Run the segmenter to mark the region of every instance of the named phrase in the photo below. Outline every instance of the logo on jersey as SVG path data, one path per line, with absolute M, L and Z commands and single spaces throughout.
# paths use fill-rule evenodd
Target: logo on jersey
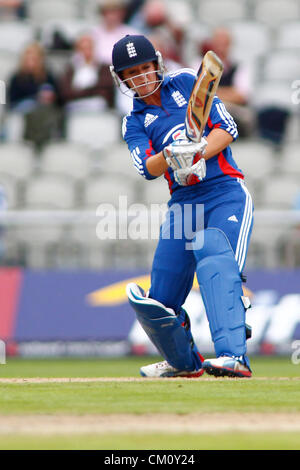
M 235 222 L 238 222 L 238 220 L 236 216 L 234 215 L 233 215 L 229 217 L 228 218 L 227 220 Z
M 178 106 L 178 107 L 182 107 L 187 104 L 187 102 L 183 95 L 177 90 L 172 93 L 172 96 L 174 100 Z
M 128 54 L 130 58 L 138 56 L 137 55 L 137 53 L 135 48 L 134 43 L 131 42 L 126 45 Z
M 158 115 L 154 115 L 149 113 L 147 113 L 145 117 L 144 123 L 144 127 L 146 128 L 155 121 L 158 117 Z

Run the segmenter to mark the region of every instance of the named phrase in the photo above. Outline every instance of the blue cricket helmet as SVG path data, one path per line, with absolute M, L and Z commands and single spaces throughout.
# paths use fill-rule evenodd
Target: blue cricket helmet
M 122 71 L 127 68 L 138 65 L 148 62 L 154 61 L 158 62 L 158 56 L 153 45 L 145 36 L 141 35 L 127 35 L 121 39 L 114 45 L 112 53 L 112 62 L 115 72 L 118 73 Z

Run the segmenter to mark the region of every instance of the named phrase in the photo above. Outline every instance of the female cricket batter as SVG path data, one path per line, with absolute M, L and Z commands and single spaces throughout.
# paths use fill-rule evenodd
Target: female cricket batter
M 246 355 L 246 330 L 245 315 L 248 299 L 243 296 L 242 283 L 242 270 L 245 262 L 252 226 L 253 209 L 251 197 L 244 184 L 244 176 L 235 163 L 229 146 L 238 136 L 236 124 L 218 97 L 214 98 L 210 115 L 201 142 L 194 143 L 186 139 L 184 123 L 188 100 L 197 74 L 189 69 L 183 69 L 165 76 L 162 56 L 145 36 L 139 35 L 128 35 L 116 43 L 113 47 L 111 72 L 117 85 L 127 92 L 134 93 L 134 104 L 132 112 L 123 119 L 123 136 L 128 145 L 136 170 L 148 181 L 164 175 L 171 193 L 166 219 L 161 228 L 160 237 L 154 258 L 151 275 L 151 288 L 147 294 L 137 285 L 132 283 L 127 286 L 127 295 L 141 325 L 165 360 L 140 368 L 141 375 L 148 377 L 198 377 L 205 372 L 217 376 L 251 377 L 250 363 Z M 192 287 L 195 271 L 205 307 L 216 355 L 214 359 L 204 360 L 194 343 L 188 316 L 182 306 Z M 203 207 L 203 218 L 198 217 Z M 184 230 L 193 224 L 193 230 Z

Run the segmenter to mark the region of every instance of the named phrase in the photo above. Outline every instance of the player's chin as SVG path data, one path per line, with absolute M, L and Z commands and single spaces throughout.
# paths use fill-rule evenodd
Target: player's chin
M 148 95 L 148 96 L 154 92 L 155 88 L 156 87 L 151 84 L 151 85 L 144 85 L 140 87 L 139 88 L 138 93 L 141 98 L 144 96 Z

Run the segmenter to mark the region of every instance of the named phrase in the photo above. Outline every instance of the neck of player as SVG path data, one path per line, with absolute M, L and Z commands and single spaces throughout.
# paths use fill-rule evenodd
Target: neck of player
M 147 97 L 141 99 L 148 105 L 160 106 L 162 105 L 161 100 L 161 92 L 160 88 L 157 90 L 152 94 Z

